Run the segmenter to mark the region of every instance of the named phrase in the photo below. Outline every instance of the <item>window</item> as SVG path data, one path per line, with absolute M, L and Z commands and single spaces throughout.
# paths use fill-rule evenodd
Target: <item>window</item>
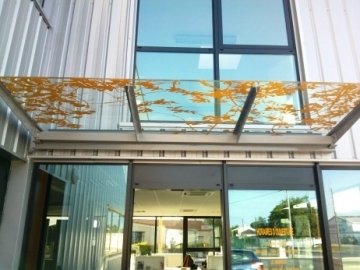
M 180 0 L 173 0 L 169 1 L 159 0 L 142 0 L 140 4 L 138 42 L 138 46 L 178 47 L 193 47 L 197 48 L 212 47 L 213 43 L 212 36 L 212 30 L 211 1 L 207 0 L 186 1 Z
M 360 170 L 336 170 L 326 169 L 322 171 L 326 201 L 328 224 L 329 228 L 333 262 L 335 269 L 357 269 L 360 262 Z
M 139 243 L 144 241 L 145 232 L 143 231 L 133 231 L 132 234 L 132 243 Z
M 291 270 L 310 269 L 323 270 L 322 240 L 319 223 L 318 203 L 314 186 L 314 177 L 311 167 L 250 167 L 230 166 L 228 172 L 229 189 L 228 193 L 229 201 L 229 223 L 231 231 L 231 264 L 234 270 L 248 265 L 247 269 L 254 269 L 249 265 L 257 265 L 259 269 L 274 269 Z
M 220 54 L 219 58 L 220 70 L 220 78 L 231 80 L 257 80 L 268 81 L 272 80 L 281 81 L 296 81 L 296 66 L 294 58 L 292 55 L 264 54 Z
M 282 0 L 274 0 L 270 1 L 266 0 L 222 0 L 222 5 L 223 43 L 227 45 L 252 45 L 275 46 L 288 46 L 289 44 L 287 29 L 287 25 L 283 2 Z
M 31 200 L 29 204 L 29 210 L 32 214 L 27 225 L 27 239 L 23 252 L 24 256 L 20 269 L 99 269 L 106 263 L 120 270 L 123 241 L 125 206 L 125 196 L 127 181 L 127 166 L 123 165 L 51 164 L 53 165 L 40 164 L 36 169 L 33 176 L 33 186 Z
M 139 5 L 135 74 L 135 78 L 143 79 L 202 80 L 271 80 L 294 81 L 298 80 L 298 75 L 295 56 L 296 54 L 291 27 L 290 8 L 287 0 L 197 0 L 193 1 L 173 0 L 140 0 Z

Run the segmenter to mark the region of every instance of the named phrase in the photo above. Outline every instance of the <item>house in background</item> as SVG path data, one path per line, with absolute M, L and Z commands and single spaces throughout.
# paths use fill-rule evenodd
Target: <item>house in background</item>
M 260 233 L 251 238 L 267 237 L 268 241 L 241 242 L 241 248 L 251 250 L 267 269 L 355 269 L 360 261 L 360 242 L 342 239 L 340 227 L 357 234 L 360 212 L 359 201 L 358 193 L 349 191 L 343 199 L 334 199 L 335 190 L 360 190 L 360 45 L 359 0 L 238 0 L 88 0 L 0 0 L 0 269 L 139 269 L 147 267 L 143 255 L 133 251 L 134 247 L 145 246 L 154 269 L 175 269 L 186 255 L 191 255 L 198 266 L 214 269 L 230 269 L 243 262 L 230 252 L 235 248 L 234 228 L 256 228 Z M 279 257 L 262 256 L 265 248 L 287 250 Z M 308 244 L 316 238 L 316 245 Z

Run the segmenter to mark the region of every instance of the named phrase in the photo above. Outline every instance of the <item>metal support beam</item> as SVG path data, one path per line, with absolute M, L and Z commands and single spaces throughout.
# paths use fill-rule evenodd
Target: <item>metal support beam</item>
M 133 124 L 137 141 L 139 141 L 139 135 L 142 131 L 139 115 L 137 107 L 135 94 L 134 92 L 134 88 L 130 86 L 125 86 L 125 90 L 129 106 Z
M 251 87 L 248 95 L 246 99 L 240 115 L 233 132 L 234 135 L 237 135 L 237 141 L 239 141 L 239 140 L 248 116 L 250 112 L 252 106 L 256 97 L 257 91 L 257 87 Z
M 39 13 L 39 14 L 42 18 L 44 22 L 47 26 L 48 29 L 51 29 L 51 25 L 46 16 L 43 10 L 43 8 L 39 3 L 37 0 L 31 0 L 34 4 Z
M 12 113 L 16 116 L 17 119 L 21 121 L 22 125 L 28 130 L 33 137 L 35 137 L 41 130 L 41 129 L 34 120 L 30 117 L 16 100 L 10 94 L 3 83 L 0 82 L 0 97 L 10 109 Z
M 334 139 L 334 143 L 340 139 L 352 126 L 360 117 L 360 104 L 358 104 L 355 108 L 342 119 L 326 136 L 330 136 Z

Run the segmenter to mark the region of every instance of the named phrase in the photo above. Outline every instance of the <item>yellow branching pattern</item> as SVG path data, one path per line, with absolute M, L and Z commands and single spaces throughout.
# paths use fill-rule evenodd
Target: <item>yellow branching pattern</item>
M 251 87 L 257 87 L 257 95 L 247 120 L 247 124 L 270 125 L 274 131 L 279 128 L 289 128 L 299 125 L 303 125 L 314 131 L 328 131 L 348 113 L 360 104 L 360 83 L 285 82 L 273 81 L 262 82 L 250 81 L 165 81 L 117 79 L 67 78 L 20 77 L 0 77 L 0 82 L 34 119 L 38 124 L 51 124 L 57 127 L 70 128 L 81 128 L 81 121 L 97 114 L 99 110 L 105 106 L 122 106 L 127 103 L 124 87 L 133 87 L 141 120 L 156 121 L 178 121 L 192 127 L 201 124 L 207 124 L 211 129 L 220 124 L 235 124 L 241 112 Z

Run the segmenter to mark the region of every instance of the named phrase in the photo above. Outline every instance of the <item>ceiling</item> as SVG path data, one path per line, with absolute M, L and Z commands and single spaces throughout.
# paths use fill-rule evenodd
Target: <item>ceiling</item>
M 220 191 L 216 190 L 169 190 L 171 189 L 163 190 L 150 190 L 139 189 L 135 190 L 134 209 L 134 216 L 221 216 Z

